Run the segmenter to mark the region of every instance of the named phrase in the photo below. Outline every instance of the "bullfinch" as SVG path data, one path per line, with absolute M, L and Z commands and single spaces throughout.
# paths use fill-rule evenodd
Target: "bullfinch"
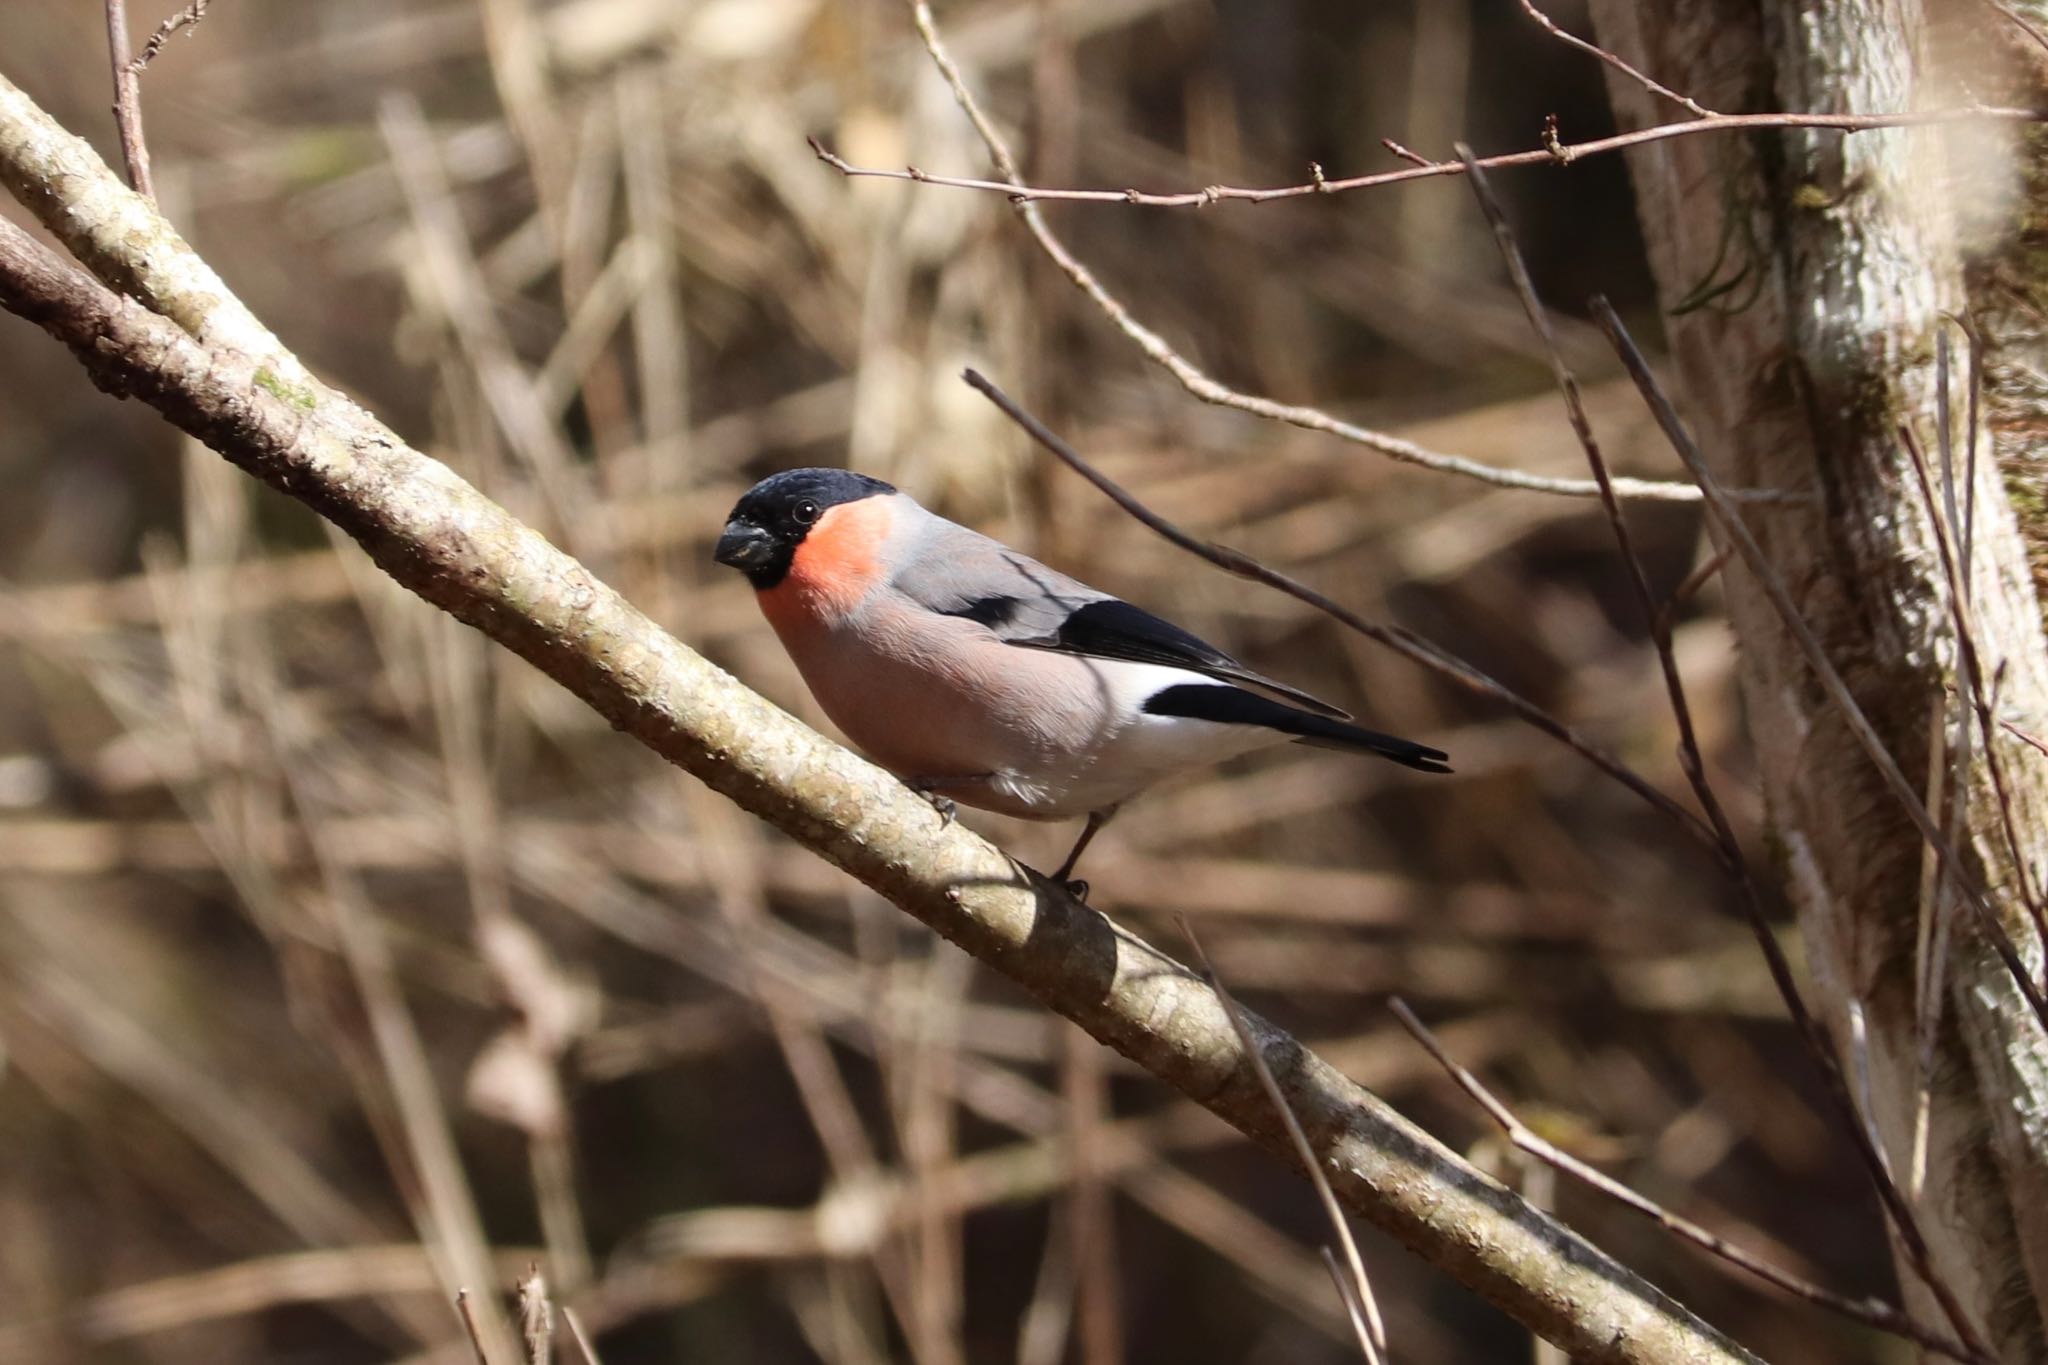
M 1426 772 L 1449 773 L 1445 752 L 1349 724 L 1347 712 L 1261 675 L 1191 633 L 931 512 L 884 481 L 839 469 L 806 468 L 767 477 L 738 500 L 713 555 L 746 576 L 768 621 L 825 713 L 859 749 L 951 815 L 954 801 L 1029 820 L 1087 817 L 1086 828 L 1054 879 L 1067 882 L 1090 840 L 1125 800 L 1171 774 L 1287 741 L 1374 755 Z

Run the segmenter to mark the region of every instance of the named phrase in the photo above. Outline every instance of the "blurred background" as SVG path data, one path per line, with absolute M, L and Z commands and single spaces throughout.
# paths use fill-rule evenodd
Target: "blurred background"
M 506 1287 L 537 1262 L 612 1365 L 660 1361 L 1339 1361 L 1356 1358 L 1316 1248 L 1326 1234 L 1308 1186 L 859 887 L 608 730 L 550 682 L 394 587 L 313 517 L 84 379 L 70 356 L 23 322 L 0 317 L 0 1354 L 6 1361 L 467 1361 L 450 1288 Z M 788 708 L 822 723 L 740 583 L 707 550 L 738 492 L 780 467 L 846 463 L 1184 623 L 1264 669 L 1453 753 L 1454 778 L 1289 749 L 1187 780 L 1130 808 L 1089 855 L 1095 905 L 1182 956 L 1181 912 L 1241 996 L 1766 1357 L 1814 1362 L 1908 1358 L 1903 1350 L 1727 1275 L 1633 1216 L 1522 1170 L 1383 1007 L 1397 991 L 1526 1119 L 1659 1201 L 1836 1290 L 1893 1293 L 1884 1235 L 1713 863 L 1666 822 L 1571 752 L 1467 692 L 1167 547 L 1033 451 L 957 375 L 978 366 L 1160 511 L 1461 654 L 1681 794 L 1668 706 L 1603 520 L 1590 501 L 1489 487 L 1192 399 L 1042 256 L 1001 197 L 837 175 L 804 146 L 811 134 L 857 163 L 983 176 L 988 159 L 895 0 L 342 0 L 287 6 L 218 1 L 142 77 L 161 203 L 234 288 L 310 365 L 591 564 L 682 637 Z M 1182 189 L 1397 168 L 1381 137 L 1436 155 L 1533 148 L 1550 113 L 1571 141 L 1610 131 L 1598 69 L 1504 0 L 982 0 L 939 7 L 954 52 L 1038 183 Z M 1444 179 L 1331 198 L 1182 210 L 1048 204 L 1050 225 L 1144 324 L 1222 381 L 1506 468 L 1578 477 L 1583 462 L 1467 186 Z M 1668 478 L 1675 468 L 1581 312 L 1602 291 L 1652 340 L 1659 329 L 1619 158 L 1496 176 L 1618 470 Z M 100 6 L 0 6 L 0 70 L 106 155 L 116 155 Z M 1542 1359 L 1516 1326 L 1368 1229 L 1363 1243 L 1399 1361 Z M 1678 608 L 1677 646 L 1722 795 L 1749 831 L 1758 811 L 1712 582 Z M 1631 513 L 1660 594 L 1702 565 L 1693 505 L 1644 501 Z M 1042 867 L 1075 832 L 964 817 Z M 137 45 L 173 5 L 135 0 Z

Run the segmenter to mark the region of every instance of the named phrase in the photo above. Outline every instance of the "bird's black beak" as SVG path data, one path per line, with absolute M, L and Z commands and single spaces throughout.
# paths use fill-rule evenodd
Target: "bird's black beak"
M 770 561 L 775 551 L 775 542 L 767 531 L 752 524 L 735 520 L 728 522 L 714 549 L 715 562 L 745 571 L 762 567 Z

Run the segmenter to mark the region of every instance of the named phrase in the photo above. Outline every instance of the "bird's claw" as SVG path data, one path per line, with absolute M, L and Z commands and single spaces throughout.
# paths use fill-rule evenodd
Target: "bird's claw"
M 917 782 L 908 782 L 907 786 L 930 804 L 940 817 L 942 830 L 951 826 L 957 818 L 957 805 L 954 800 L 935 791 L 930 785 Z

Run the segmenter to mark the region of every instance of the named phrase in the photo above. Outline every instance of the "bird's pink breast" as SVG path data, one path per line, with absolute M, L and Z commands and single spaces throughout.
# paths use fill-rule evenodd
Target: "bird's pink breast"
M 973 623 L 891 603 L 870 605 L 857 623 L 821 630 L 812 621 L 770 618 L 816 699 L 835 725 L 868 757 L 906 779 L 975 778 L 991 774 L 1038 772 L 1090 747 L 1104 721 L 1075 660 L 999 644 Z M 964 804 L 1027 817 L 1057 817 L 1013 793 L 960 787 L 945 790 Z

